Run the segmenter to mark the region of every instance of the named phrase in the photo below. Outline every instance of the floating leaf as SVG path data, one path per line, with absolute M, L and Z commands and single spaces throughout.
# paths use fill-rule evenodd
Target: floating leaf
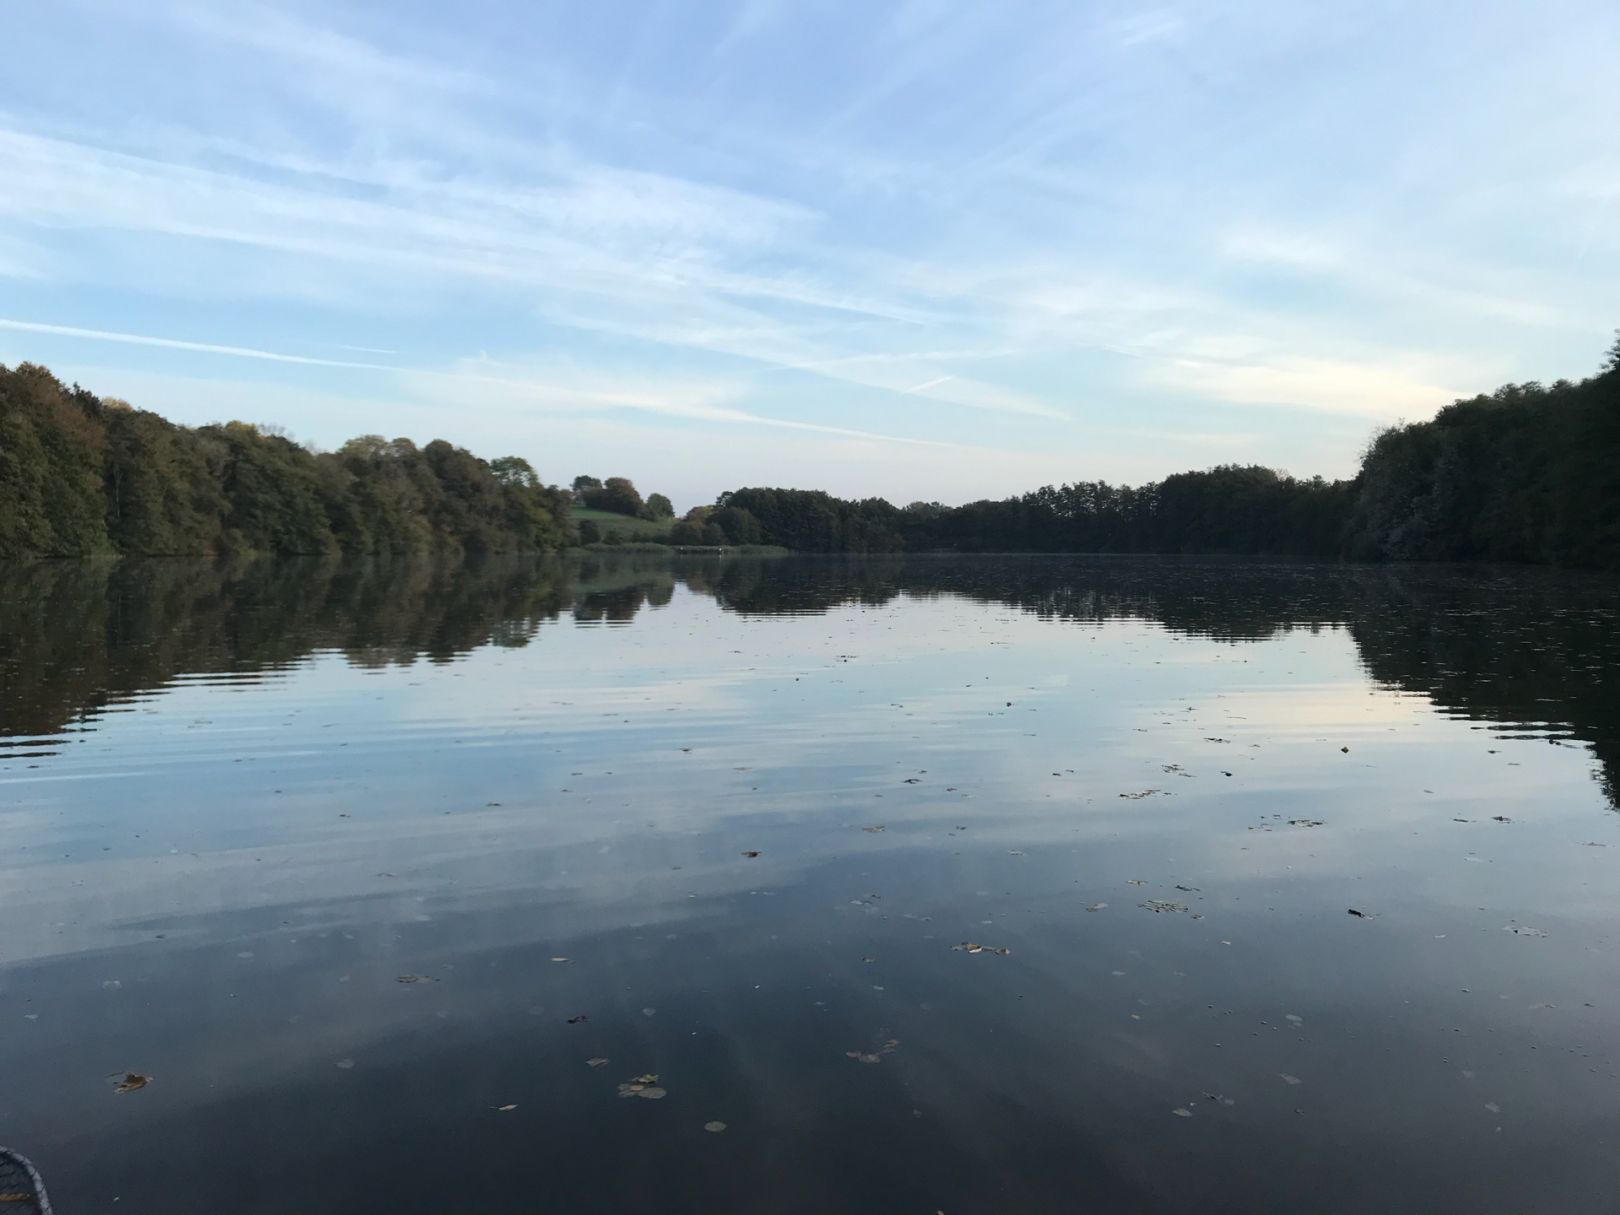
M 741 855 L 746 858 L 756 858 L 761 855 L 760 850 L 746 850 L 741 853 Z
M 567 1023 L 571 1025 L 586 1022 L 589 1018 L 587 1014 L 576 1014 L 567 1018 Z
M 610 1061 L 607 1057 L 593 1057 L 585 1061 L 587 1066 L 593 1069 L 600 1068 L 607 1065 Z
M 516 1104 L 508 1104 L 498 1107 L 492 1107 L 498 1112 L 508 1112 L 518 1108 Z
M 869 833 L 883 833 L 886 829 L 885 825 L 871 825 L 862 827 L 862 831 Z
M 1188 911 L 1188 907 L 1182 903 L 1151 899 L 1137 905 L 1140 907 L 1157 913 L 1178 913 Z
M 657 1074 L 648 1073 L 638 1076 L 627 1082 L 618 1085 L 618 1095 L 622 1098 L 638 1097 L 643 1099 L 656 1100 L 661 1099 L 667 1095 L 667 1090 L 657 1084 L 659 1078 Z
M 703 1128 L 706 1132 L 715 1133 L 719 1133 L 723 1132 L 727 1129 L 727 1125 L 724 1121 L 714 1120 L 705 1123 Z
M 405 974 L 397 977 L 397 982 L 403 984 L 412 984 L 422 982 L 435 982 L 438 981 L 428 976 L 412 974 Z
M 1291 1086 L 1297 1086 L 1303 1082 L 1298 1077 L 1285 1073 L 1280 1073 L 1280 1078 L 1287 1084 Z
M 127 1094 L 143 1089 L 151 1082 L 151 1077 L 132 1072 L 127 1072 L 114 1084 L 114 1092 L 118 1094 Z
M 1085 908 L 1089 912 L 1099 912 L 1106 909 L 1108 906 L 1108 902 L 1099 902 Z
M 1170 1111 L 1174 1115 L 1183 1118 L 1189 1118 L 1193 1117 L 1192 1111 L 1184 1107 L 1178 1107 Z

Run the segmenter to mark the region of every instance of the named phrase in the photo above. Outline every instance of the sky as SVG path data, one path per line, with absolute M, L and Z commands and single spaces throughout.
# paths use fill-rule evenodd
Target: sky
M 1262 0 L 1163 6 L 1076 0 L 327 0 L 323 2 L 59 0 L 0 5 L 0 363 L 42 362 L 67 379 L 192 425 L 239 417 L 330 449 L 356 433 L 448 439 L 486 457 L 521 454 L 550 482 L 622 474 L 686 507 L 747 484 L 953 503 L 1072 480 L 1140 481 L 1232 461 L 1345 477 L 1376 429 L 1511 381 L 1577 378 L 1595 371 L 1620 319 L 1620 10 L 1612 0 L 1401 2 Z

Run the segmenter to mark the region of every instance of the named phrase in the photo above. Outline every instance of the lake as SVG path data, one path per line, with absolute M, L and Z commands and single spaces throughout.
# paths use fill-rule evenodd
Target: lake
M 61 1212 L 858 1212 L 872 1215 L 1079 1212 L 1614 1212 L 1620 1178 L 1620 580 L 1572 573 L 1096 557 L 765 559 L 629 556 L 544 561 L 36 564 L 0 570 L 0 1140 L 35 1158 Z

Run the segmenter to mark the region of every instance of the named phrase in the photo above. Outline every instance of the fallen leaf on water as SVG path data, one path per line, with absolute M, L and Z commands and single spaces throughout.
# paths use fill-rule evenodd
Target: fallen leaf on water
M 602 1067 L 608 1064 L 610 1060 L 604 1057 L 592 1057 L 585 1061 L 587 1066 L 594 1069 Z
M 1303 1082 L 1297 1077 L 1286 1073 L 1280 1073 L 1280 1078 L 1287 1084 L 1291 1086 L 1297 1086 Z
M 876 1064 L 881 1063 L 881 1056 L 876 1053 L 856 1051 L 845 1051 L 846 1057 L 854 1059 L 865 1064 Z
M 1182 903 L 1151 899 L 1137 905 L 1140 907 L 1157 913 L 1171 913 L 1186 912 L 1189 908 Z
M 704 1130 L 711 1133 L 721 1133 L 727 1129 L 727 1124 L 722 1121 L 715 1120 L 704 1123 Z
M 550 960 L 554 963 L 567 963 L 571 960 L 565 956 L 553 956 Z
M 1301 827 L 1319 827 L 1325 824 L 1323 821 L 1309 818 L 1287 820 L 1290 825 Z
M 1009 956 L 1010 948 L 986 946 L 972 942 L 964 942 L 953 946 L 951 950 L 975 954 L 987 952 L 1001 956 Z
M 637 1097 L 652 1100 L 661 1099 L 667 1095 L 667 1090 L 656 1083 L 660 1077 L 656 1074 L 647 1073 L 636 1077 L 630 1081 L 619 1084 L 618 1095 L 622 1098 Z
M 507 1104 L 499 1107 L 492 1107 L 498 1112 L 507 1112 L 517 1109 L 517 1104 Z
M 1359 918 L 1370 918 L 1369 914 L 1354 908 L 1349 908 L 1346 912 L 1350 915 Z
M 412 974 L 405 974 L 397 977 L 397 982 L 403 984 L 412 984 L 422 982 L 433 982 L 438 981 L 428 976 Z
M 1099 912 L 1107 908 L 1108 904 L 1105 902 L 1100 902 L 1085 908 L 1089 912 Z
M 587 1014 L 577 1014 L 567 1018 L 567 1023 L 571 1025 L 586 1022 L 589 1018 Z
M 127 1072 L 114 1084 L 114 1091 L 118 1094 L 126 1094 L 145 1088 L 151 1081 L 151 1077 L 132 1072 Z
M 862 831 L 869 833 L 883 833 L 886 829 L 885 825 L 871 825 L 862 827 Z
M 746 850 L 741 853 L 741 855 L 746 858 L 755 858 L 761 855 L 760 850 Z
M 1170 1111 L 1173 1115 L 1184 1118 L 1190 1118 L 1194 1116 L 1191 1111 L 1184 1107 L 1178 1107 Z

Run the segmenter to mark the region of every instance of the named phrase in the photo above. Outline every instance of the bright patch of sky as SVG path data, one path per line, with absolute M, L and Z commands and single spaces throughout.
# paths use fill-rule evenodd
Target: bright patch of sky
M 1068 0 L 731 0 L 215 2 L 59 0 L 0 11 L 0 362 L 42 361 L 66 377 L 191 424 L 240 416 L 330 448 L 357 432 L 447 438 L 484 455 L 523 454 L 550 480 L 625 474 L 687 506 L 747 483 L 954 502 L 1078 478 L 1134 481 L 1233 460 L 1345 476 L 1374 428 L 1511 380 L 1574 378 L 1594 371 L 1620 313 L 1620 6 L 1609 0 L 1470 5 L 1270 0 L 1164 7 Z

